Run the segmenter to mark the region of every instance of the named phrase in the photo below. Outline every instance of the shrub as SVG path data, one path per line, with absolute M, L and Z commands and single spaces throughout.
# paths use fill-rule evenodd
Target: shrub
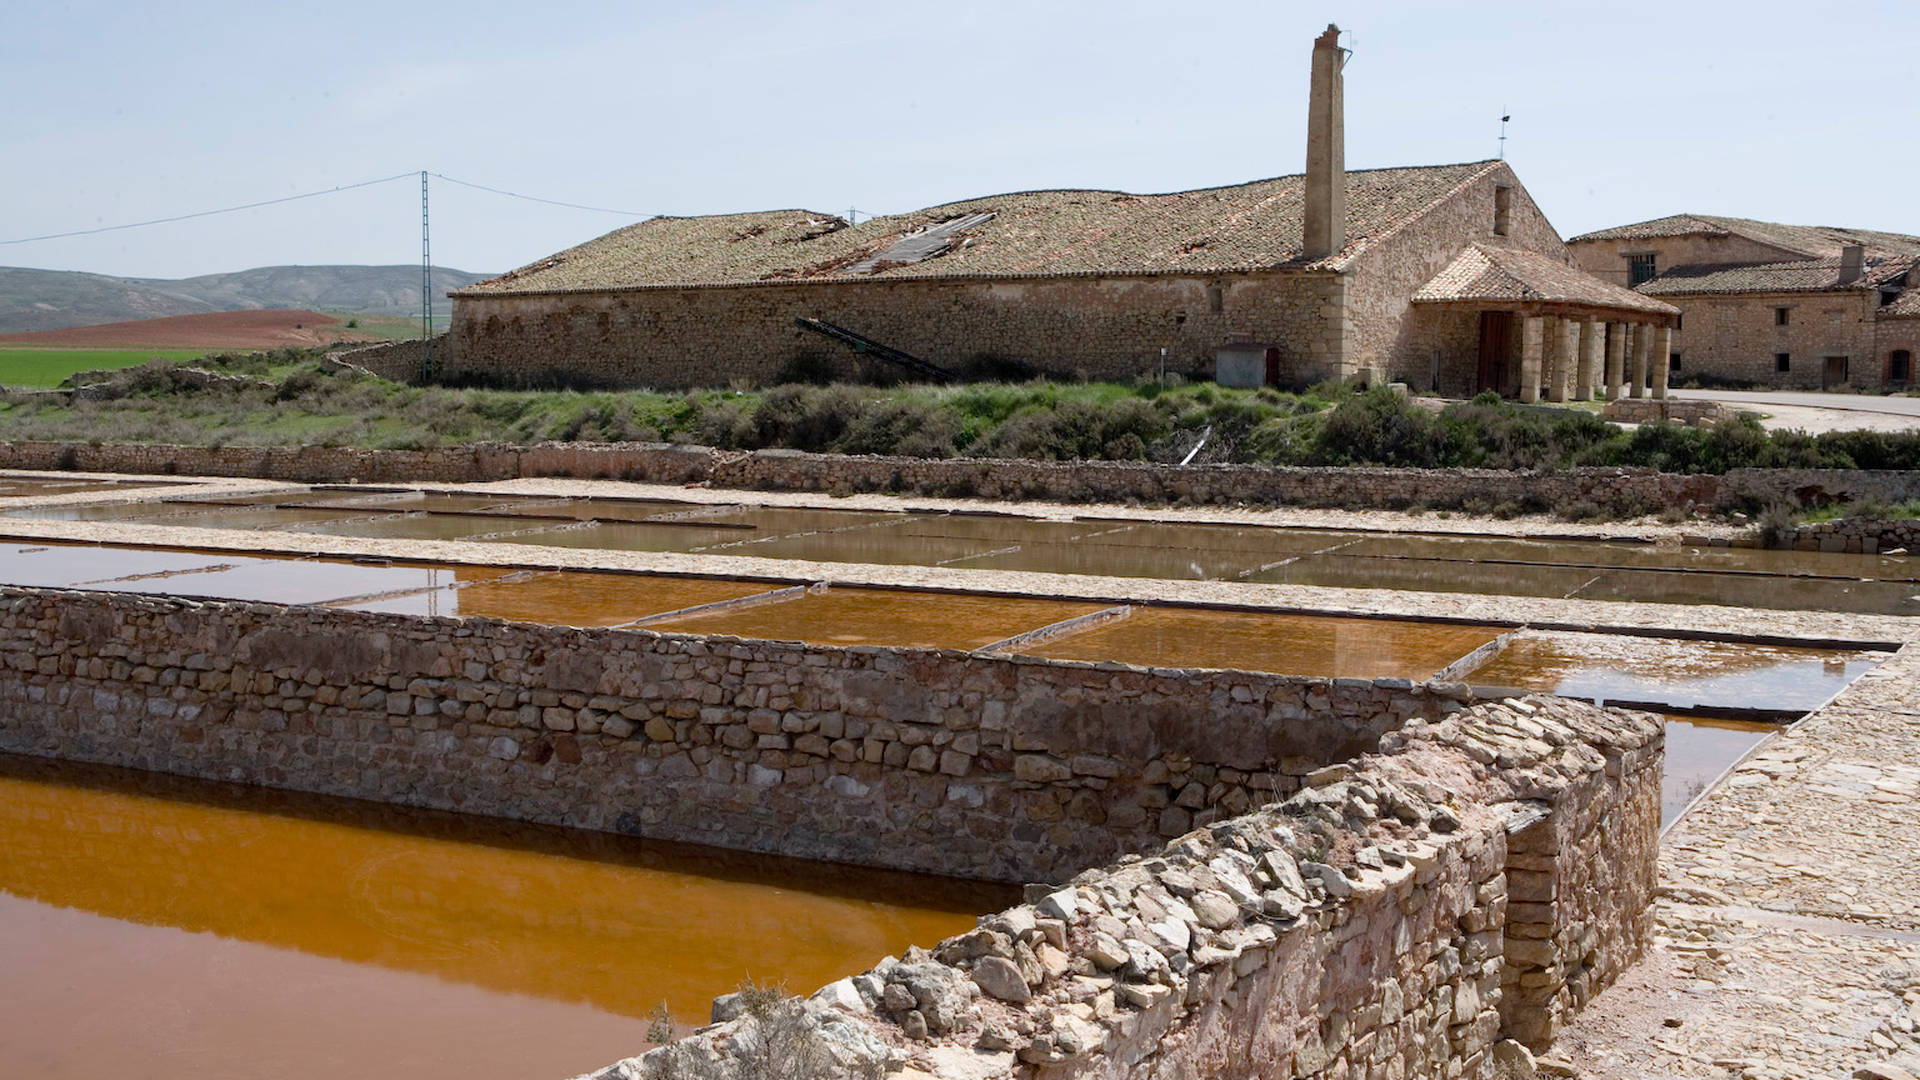
M 1441 463 L 1449 439 L 1432 416 L 1383 386 L 1350 396 L 1339 403 L 1325 419 L 1313 446 L 1312 460 L 1317 464 L 1364 464 L 1415 467 L 1431 467 Z
M 947 458 L 955 455 L 954 441 L 960 430 L 959 420 L 951 412 L 916 403 L 894 400 L 886 400 L 867 408 L 850 424 L 836 449 L 849 454 L 890 454 L 927 458 Z

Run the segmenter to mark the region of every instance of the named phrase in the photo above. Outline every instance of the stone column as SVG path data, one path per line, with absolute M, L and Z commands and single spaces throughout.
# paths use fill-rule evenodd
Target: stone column
M 1580 351 L 1579 320 L 1562 317 L 1560 321 L 1560 343 L 1561 358 L 1556 385 L 1559 396 L 1558 400 L 1567 401 L 1573 400 L 1573 390 Z
M 1654 399 L 1663 399 L 1667 396 L 1670 374 L 1671 346 L 1671 328 L 1665 324 L 1654 329 L 1652 348 L 1653 353 L 1650 380 L 1650 393 Z
M 1626 354 L 1627 324 L 1618 322 L 1609 324 L 1605 373 L 1605 400 L 1612 401 L 1621 397 L 1624 378 L 1624 358 Z
M 1566 362 L 1565 335 L 1566 321 L 1558 316 L 1544 316 L 1543 321 L 1543 368 L 1544 396 L 1548 401 L 1557 402 L 1564 400 L 1564 381 L 1563 374 Z
M 1650 324 L 1636 323 L 1633 328 L 1632 379 L 1630 394 L 1632 398 L 1644 398 L 1646 395 L 1652 334 Z
M 1543 319 L 1537 316 L 1527 316 L 1523 318 L 1522 339 L 1522 354 L 1519 377 L 1519 399 L 1524 403 L 1533 403 L 1538 400 L 1541 379 L 1543 338 L 1544 334 Z
M 1592 399 L 1597 377 L 1600 373 L 1603 353 L 1604 324 L 1597 318 L 1590 317 L 1582 323 L 1579 356 L 1574 393 L 1575 399 L 1584 402 Z

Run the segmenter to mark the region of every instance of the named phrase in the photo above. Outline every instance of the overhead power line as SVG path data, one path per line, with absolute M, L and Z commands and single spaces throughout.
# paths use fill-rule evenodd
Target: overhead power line
M 420 176 L 419 170 L 283 197 L 135 222 L 10 239 L 0 241 L 0 246 L 92 235 L 202 218 L 319 197 Z M 438 173 L 429 173 L 434 177 L 450 183 L 513 198 L 567 208 L 645 219 L 654 215 L 542 198 L 458 179 Z
M 531 196 L 458 179 L 438 173 L 431 173 L 433 177 L 461 186 L 528 201 L 574 209 L 605 213 L 637 218 L 647 218 L 655 215 L 650 214 L 592 206 Z
M 0 246 L 97 234 L 181 221 L 229 213 L 312 198 L 385 183 L 417 176 L 418 172 L 407 172 L 377 179 L 279 198 L 149 220 L 0 241 Z

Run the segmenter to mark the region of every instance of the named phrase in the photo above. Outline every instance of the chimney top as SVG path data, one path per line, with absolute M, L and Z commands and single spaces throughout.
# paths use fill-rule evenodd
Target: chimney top
M 1315 39 L 1312 55 L 1303 217 L 1303 254 L 1310 259 L 1321 259 L 1338 253 L 1346 244 L 1346 182 L 1344 160 L 1344 118 L 1341 52 L 1338 45 L 1339 28 L 1330 22 L 1325 32 Z
M 1848 284 L 1859 279 L 1864 273 L 1864 244 L 1845 244 L 1842 248 L 1838 284 Z

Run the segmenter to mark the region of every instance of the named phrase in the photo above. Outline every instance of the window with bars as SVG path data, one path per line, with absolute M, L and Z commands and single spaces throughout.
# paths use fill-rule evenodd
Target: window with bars
M 1629 255 L 1629 287 L 1636 287 L 1656 277 L 1655 257 L 1653 253 Z

